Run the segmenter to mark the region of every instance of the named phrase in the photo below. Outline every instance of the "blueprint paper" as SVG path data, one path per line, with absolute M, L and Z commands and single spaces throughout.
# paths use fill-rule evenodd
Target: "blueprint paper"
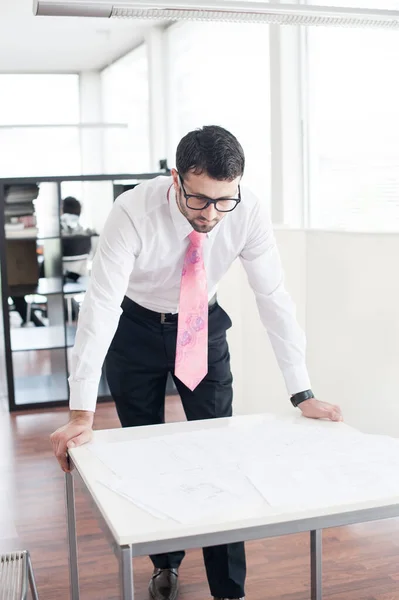
M 259 421 L 244 422 L 239 426 L 175 434 L 125 442 L 90 444 L 90 449 L 106 468 L 102 483 L 159 518 L 170 518 L 182 523 L 190 523 L 212 518 L 247 516 L 262 507 L 270 512 L 291 506 L 296 509 L 334 506 L 377 499 L 399 497 L 399 439 L 361 433 L 338 424 L 327 428 L 324 423 L 301 421 L 294 424 L 270 418 Z

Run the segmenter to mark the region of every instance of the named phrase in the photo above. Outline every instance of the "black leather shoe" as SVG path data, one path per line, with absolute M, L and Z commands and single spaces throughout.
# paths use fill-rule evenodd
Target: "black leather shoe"
M 159 569 L 155 568 L 149 586 L 149 591 L 150 595 L 153 600 L 176 600 L 178 595 L 178 569 Z
M 213 597 L 213 600 L 228 600 L 228 599 L 216 597 Z M 231 599 L 234 600 L 245 600 L 245 598 L 239 598 L 237 599 Z

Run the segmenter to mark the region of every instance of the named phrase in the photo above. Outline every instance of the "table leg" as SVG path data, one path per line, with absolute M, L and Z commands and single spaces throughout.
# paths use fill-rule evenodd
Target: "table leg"
M 65 479 L 66 485 L 66 497 L 67 519 L 68 532 L 69 554 L 70 582 L 71 600 L 79 600 L 79 586 L 78 563 L 76 527 L 75 507 L 74 486 L 73 477 L 71 473 L 66 473 Z
M 322 600 L 322 530 L 315 530 L 310 532 L 311 561 L 311 600 Z
M 120 594 L 122 600 L 134 600 L 133 574 L 132 551 L 131 546 L 122 546 L 120 549 L 119 561 L 120 579 Z

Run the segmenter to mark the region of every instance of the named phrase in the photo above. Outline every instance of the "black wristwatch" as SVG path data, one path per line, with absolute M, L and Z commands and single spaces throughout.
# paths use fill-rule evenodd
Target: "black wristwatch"
M 301 403 L 307 400 L 315 397 L 311 389 L 305 391 L 294 394 L 290 399 L 293 406 L 296 407 Z

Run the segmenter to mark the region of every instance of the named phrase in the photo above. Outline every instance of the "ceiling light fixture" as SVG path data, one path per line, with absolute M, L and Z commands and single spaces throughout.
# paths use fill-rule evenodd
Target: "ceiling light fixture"
M 317 6 L 288 4 L 276 4 L 263 1 L 257 2 L 242 0 L 135 0 L 115 2 L 97 0 L 34 0 L 33 13 L 39 16 L 50 16 L 101 17 L 106 18 L 121 17 L 127 18 L 180 21 L 181 20 L 259 23 L 285 25 L 360 27 L 399 29 L 399 11 L 377 9 Z

